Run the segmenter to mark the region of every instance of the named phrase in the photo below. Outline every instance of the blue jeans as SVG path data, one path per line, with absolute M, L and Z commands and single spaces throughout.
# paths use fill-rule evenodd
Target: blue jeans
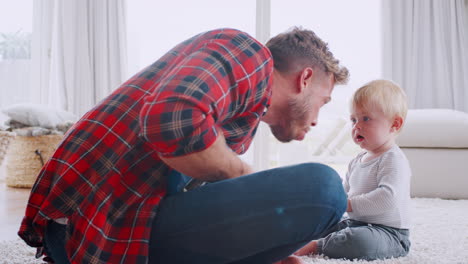
M 44 248 L 47 256 L 53 259 L 55 264 L 69 264 L 68 258 L 65 249 L 66 225 L 63 225 L 51 220 L 48 223 L 45 231 L 44 240 Z
M 319 237 L 338 222 L 346 209 L 346 197 L 340 178 L 334 170 L 324 164 L 308 163 L 262 171 L 246 176 L 212 183 L 188 192 L 181 192 L 168 196 L 161 201 L 152 229 L 149 253 L 150 263 L 189 263 L 193 264 L 240 263 L 270 264 L 288 256 L 310 241 Z
M 176 192 L 164 198 L 161 202 L 152 228 L 149 249 L 149 263 L 174 264 L 182 263 L 199 264 L 229 263 L 234 264 L 262 263 L 269 264 L 289 256 L 311 240 L 319 238 L 327 230 L 338 223 L 346 208 L 346 196 L 339 176 L 334 170 L 324 164 L 308 163 L 268 170 L 233 179 L 216 182 L 187 192 Z M 64 257 L 65 247 L 64 226 L 55 223 L 46 232 L 45 243 L 50 256 L 58 263 L 69 263 Z M 52 237 L 56 244 L 50 241 Z

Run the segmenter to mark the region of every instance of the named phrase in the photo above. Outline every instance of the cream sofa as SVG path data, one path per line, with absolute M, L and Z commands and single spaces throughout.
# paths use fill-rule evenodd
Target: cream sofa
M 411 184 L 411 195 L 414 197 L 423 197 L 457 199 L 468 199 L 468 114 L 463 112 L 446 109 L 419 109 L 417 110 L 409 110 L 406 122 L 397 140 L 398 145 L 402 148 L 410 162 L 413 174 Z

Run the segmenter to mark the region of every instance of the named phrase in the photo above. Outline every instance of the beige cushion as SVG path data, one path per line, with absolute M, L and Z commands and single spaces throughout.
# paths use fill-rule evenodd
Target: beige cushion
M 411 197 L 417 197 L 439 198 L 448 199 L 468 199 L 468 149 L 442 148 L 401 148 L 409 160 L 412 171 L 411 184 Z
M 415 109 L 413 110 L 409 110 L 404 126 L 400 134 L 397 138 L 397 144 L 401 147 L 443 148 L 468 148 L 468 113 L 449 109 Z

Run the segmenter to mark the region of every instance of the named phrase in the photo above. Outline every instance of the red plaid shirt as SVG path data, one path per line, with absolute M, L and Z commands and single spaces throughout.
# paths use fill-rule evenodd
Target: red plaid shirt
M 228 146 L 238 154 L 245 152 L 250 144 L 271 95 L 270 85 L 273 63 L 269 50 L 247 34 L 233 29 L 222 29 L 203 33 L 181 43 L 153 64 L 137 74 L 81 118 L 67 134 L 52 157 L 42 169 L 32 190 L 19 233 L 29 246 L 41 247 L 47 220 L 64 218 L 68 219 L 67 253 L 72 263 L 147 263 L 151 227 L 159 202 L 166 195 L 167 177 L 171 169 L 157 156 L 174 157 L 204 150 L 216 141 L 217 127 L 222 129 Z

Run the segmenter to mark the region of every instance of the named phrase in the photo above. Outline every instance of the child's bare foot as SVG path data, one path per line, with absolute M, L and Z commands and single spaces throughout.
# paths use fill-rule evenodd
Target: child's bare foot
M 317 253 L 317 241 L 315 240 L 313 240 L 297 251 L 294 254 L 298 256 L 302 256 L 306 255 L 315 254 Z
M 307 264 L 301 260 L 301 259 L 296 256 L 293 255 L 279 262 L 275 262 L 274 264 Z

